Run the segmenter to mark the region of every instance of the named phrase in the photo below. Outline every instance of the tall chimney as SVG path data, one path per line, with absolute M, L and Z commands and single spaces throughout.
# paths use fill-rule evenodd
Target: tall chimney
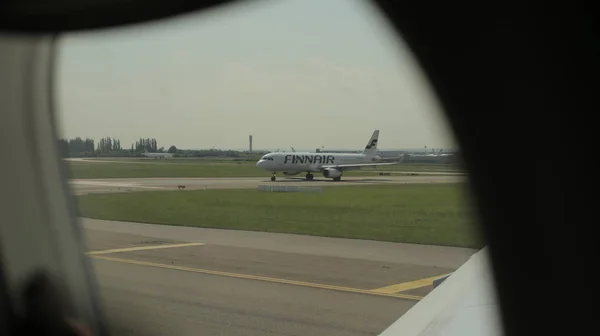
M 252 153 L 252 142 L 253 138 L 252 135 L 249 135 L 249 153 Z

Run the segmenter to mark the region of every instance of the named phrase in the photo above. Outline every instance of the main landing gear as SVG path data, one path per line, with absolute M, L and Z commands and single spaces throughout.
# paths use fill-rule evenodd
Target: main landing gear
M 310 181 L 314 179 L 314 175 L 311 173 L 307 173 L 305 177 L 307 178 L 305 179 Z M 271 181 L 274 182 L 276 181 L 276 173 L 274 172 L 271 177 Z M 340 179 L 338 178 L 337 178 L 338 180 Z

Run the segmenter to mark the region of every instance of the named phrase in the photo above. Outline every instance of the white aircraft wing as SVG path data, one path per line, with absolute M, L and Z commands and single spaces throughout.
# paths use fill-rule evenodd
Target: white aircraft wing
M 318 167 L 321 169 L 331 169 L 344 170 L 359 169 L 365 167 L 383 166 L 386 165 L 395 165 L 399 163 L 400 162 L 383 162 L 381 163 L 373 163 L 351 164 L 347 164 L 329 165 L 325 165 Z
M 487 247 L 484 247 L 457 270 L 448 277 L 432 291 L 378 336 L 497 336 L 504 335 L 500 318 L 500 314 L 493 285 L 493 278 L 488 263 Z

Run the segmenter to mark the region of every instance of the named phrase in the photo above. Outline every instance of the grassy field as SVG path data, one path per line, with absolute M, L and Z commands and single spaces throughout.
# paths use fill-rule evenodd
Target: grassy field
M 72 161 L 68 161 L 68 166 L 71 174 L 70 178 L 83 179 L 106 178 L 138 178 L 161 177 L 260 177 L 269 176 L 269 173 L 256 167 L 254 161 L 217 160 L 197 159 L 175 159 L 167 160 L 145 159 L 103 159 L 110 162 L 100 162 Z M 416 164 L 401 164 L 392 166 L 364 169 L 357 171 L 349 171 L 344 175 L 351 176 L 378 175 L 380 171 L 391 171 L 392 175 L 407 172 L 460 172 L 455 166 Z
M 480 248 L 482 244 L 475 233 L 473 213 L 465 194 L 464 185 L 402 185 L 392 186 L 331 187 L 323 189 L 323 193 L 288 193 L 260 192 L 256 190 L 212 190 L 143 192 L 111 194 L 92 194 L 78 197 L 80 216 L 100 219 L 176 225 L 262 231 L 389 241 Z

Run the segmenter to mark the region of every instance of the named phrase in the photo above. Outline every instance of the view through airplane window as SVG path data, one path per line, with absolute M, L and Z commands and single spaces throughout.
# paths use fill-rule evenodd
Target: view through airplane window
M 60 39 L 57 79 L 57 111 L 61 129 L 59 144 L 69 168 L 71 186 L 78 205 L 88 247 L 99 282 L 105 310 L 115 334 L 206 335 L 377 335 L 433 290 L 433 282 L 455 271 L 483 245 L 477 231 L 458 150 L 441 112 L 441 107 L 407 46 L 397 41 L 380 15 L 363 1 L 285 0 L 231 6 L 204 14 L 188 15 L 156 23 L 90 33 L 67 34 Z

